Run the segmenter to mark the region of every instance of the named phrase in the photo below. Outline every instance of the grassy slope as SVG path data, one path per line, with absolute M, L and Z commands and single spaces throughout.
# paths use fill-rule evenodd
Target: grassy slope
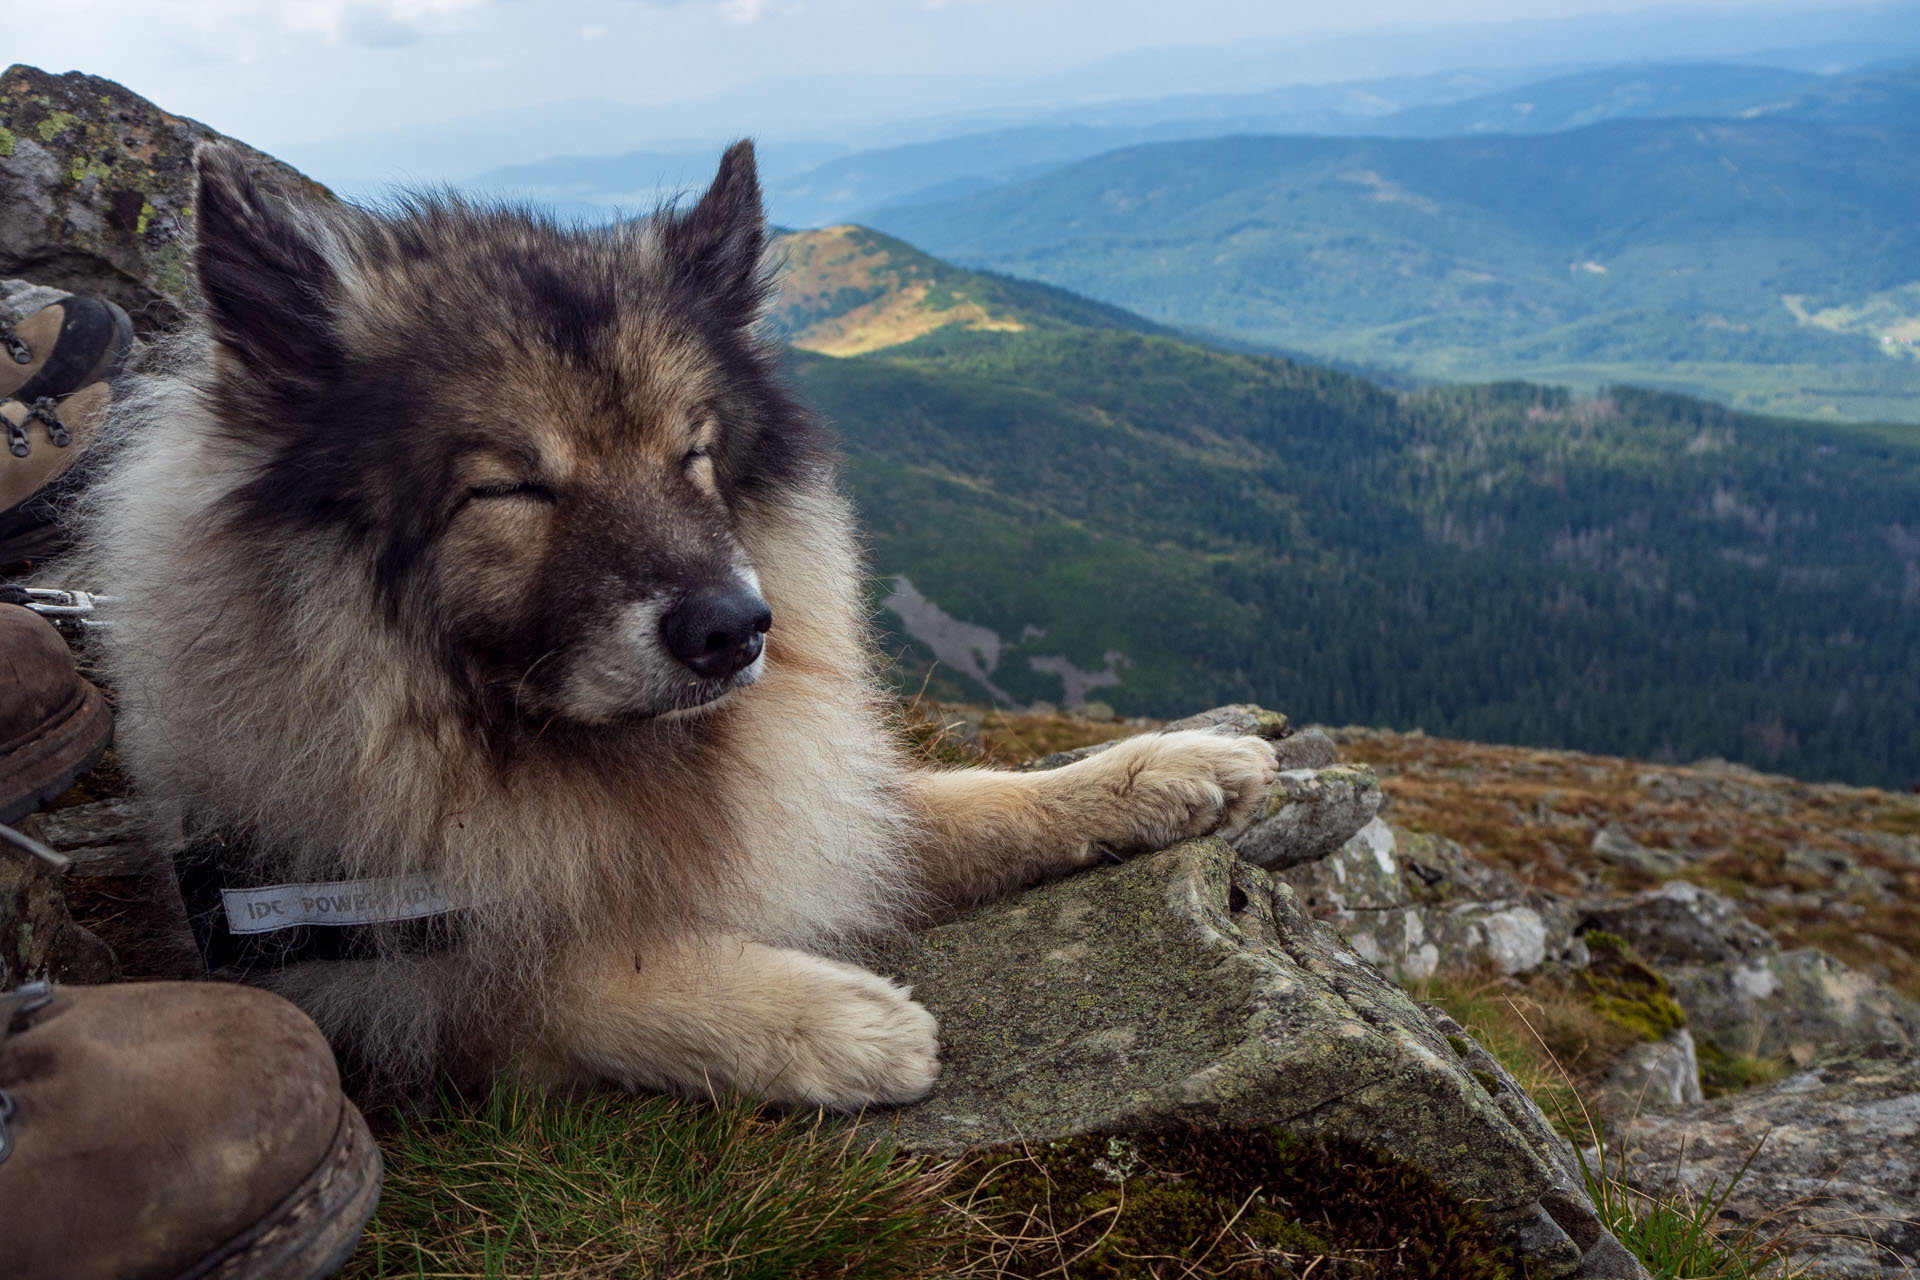
M 1400 396 L 1332 371 L 1126 333 L 954 334 L 851 360 L 796 359 L 801 389 L 836 421 L 848 444 L 851 480 L 883 573 L 904 573 L 949 615 L 994 629 L 1007 644 L 994 680 L 1020 700 L 1059 700 L 1062 686 L 1026 659 L 1058 654 L 1091 671 L 1114 649 L 1130 660 L 1123 685 L 1098 694 L 1125 714 L 1170 714 L 1246 697 L 1326 721 L 1420 726 L 1458 736 L 1684 759 L 1713 753 L 1803 775 L 1905 785 L 1920 756 L 1920 628 L 1911 509 L 1920 463 L 1910 429 L 1842 429 L 1743 416 L 1679 397 L 1624 392 L 1584 405 L 1529 387 L 1457 388 Z M 956 681 L 935 689 L 979 698 Z
M 898 345 L 948 327 L 992 331 L 1055 330 L 1068 327 L 1165 333 L 1161 326 L 1119 309 L 1049 286 L 957 268 L 879 232 L 851 225 L 782 234 L 775 249 L 782 259 L 781 289 L 770 318 L 793 346 L 832 355 L 852 355 Z
M 1785 299 L 1814 310 L 1849 306 L 1913 280 L 1920 236 L 1908 212 L 1920 201 L 1920 135 L 1877 127 L 1760 118 L 1749 121 L 1620 120 L 1562 134 L 1434 139 L 1228 138 L 1133 147 L 959 200 L 879 212 L 876 224 L 948 258 L 1074 288 L 1171 324 L 1221 328 L 1300 350 L 1392 365 L 1439 377 L 1481 377 L 1546 368 L 1590 384 L 1626 371 L 1730 397 L 1744 389 L 1756 408 L 1920 420 L 1920 363 L 1888 357 L 1875 337 L 1799 321 Z M 1767 373 L 1791 365 L 1819 369 L 1815 387 L 1804 372 Z

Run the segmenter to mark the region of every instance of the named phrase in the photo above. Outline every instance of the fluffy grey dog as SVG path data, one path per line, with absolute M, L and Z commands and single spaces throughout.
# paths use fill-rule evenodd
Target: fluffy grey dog
M 736 1087 L 778 1100 L 851 1108 L 923 1097 L 938 1075 L 935 1021 L 898 985 L 842 960 L 851 941 L 1090 864 L 1102 850 L 1145 850 L 1248 818 L 1276 772 L 1267 744 L 1192 732 L 1142 737 L 1057 772 L 927 771 L 890 740 L 863 619 L 858 541 L 821 427 L 784 389 L 759 322 L 769 289 L 752 147 L 739 143 L 697 204 L 606 231 L 567 230 L 529 213 L 424 197 L 390 217 L 259 189 L 234 151 L 201 152 L 197 262 L 205 315 L 125 396 L 87 522 L 89 576 L 119 602 L 103 658 L 118 695 L 120 747 L 143 793 L 161 801 L 215 965 L 290 995 L 321 1022 L 366 1096 L 417 1091 L 439 1071 L 689 1091 Z

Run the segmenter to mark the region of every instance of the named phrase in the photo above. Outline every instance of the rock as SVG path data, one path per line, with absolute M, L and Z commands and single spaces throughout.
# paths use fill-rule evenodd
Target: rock
M 1490 968 L 1507 975 L 1531 972 L 1549 964 L 1585 965 L 1587 951 L 1574 934 L 1578 917 L 1572 906 L 1551 894 L 1530 892 L 1516 879 L 1476 861 L 1450 840 L 1391 827 L 1375 818 L 1324 860 L 1287 869 L 1281 874 L 1315 916 L 1331 924 L 1364 957 L 1402 984 L 1422 981 L 1441 969 Z
M 1016 1139 L 1043 1142 L 1083 1133 L 1145 1132 L 1183 1125 L 1210 1127 L 1279 1125 L 1294 1133 L 1359 1140 L 1418 1166 L 1495 1222 L 1550 1276 L 1616 1274 L 1580 1269 L 1610 1242 L 1535 1106 L 1456 1028 L 1447 1030 L 1302 911 L 1292 892 L 1212 838 L 1051 884 L 903 940 L 879 960 L 940 1018 L 946 1063 L 933 1096 L 892 1116 L 898 1141 L 911 1150 L 949 1152 Z
M 1677 1110 L 1700 1103 L 1704 1098 L 1695 1043 L 1688 1030 L 1682 1027 L 1660 1042 L 1640 1042 L 1631 1047 L 1609 1070 L 1600 1087 L 1597 1100 L 1610 1128 L 1640 1114 Z
M 1618 821 L 1608 823 L 1595 834 L 1592 843 L 1593 852 L 1605 861 L 1657 875 L 1668 875 L 1685 865 L 1685 859 L 1669 851 L 1655 851 L 1639 845 Z
M 197 122 L 168 114 L 112 81 L 75 72 L 57 76 L 19 64 L 0 74 L 0 275 L 22 276 L 66 290 L 105 297 L 127 308 L 142 335 L 179 324 L 190 303 L 193 178 L 191 155 L 196 144 L 222 136 Z M 234 142 L 259 170 L 282 187 L 327 197 L 325 190 L 282 163 Z
M 1633 897 L 1592 905 L 1582 912 L 1581 930 L 1600 929 L 1626 939 L 1641 957 L 1657 965 L 1701 965 L 1737 960 L 1778 950 L 1778 943 L 1762 929 L 1748 921 L 1730 899 L 1697 885 L 1676 881 Z
M 1804 949 L 1786 952 L 1771 951 L 1716 965 L 1674 967 L 1665 972 L 1674 997 L 1685 1011 L 1696 1038 L 1723 1051 L 1764 1057 L 1787 1056 L 1804 1065 L 1817 1053 L 1837 1048 L 1889 1041 L 1906 1045 L 1920 1044 L 1920 1006 L 1894 990 L 1846 966 L 1819 950 Z
M 1326 768 L 1337 762 L 1337 746 L 1325 732 L 1317 728 L 1307 728 L 1293 733 L 1276 741 L 1274 745 L 1281 769 L 1286 770 Z
M 1325 857 L 1348 841 L 1374 818 L 1383 798 L 1373 769 L 1366 765 L 1337 765 L 1320 769 L 1285 770 L 1280 773 L 1269 796 L 1264 813 L 1233 840 L 1234 846 L 1249 862 L 1277 871 Z
M 1255 736 L 1277 741 L 1286 738 L 1292 731 L 1288 716 L 1253 704 L 1230 704 L 1167 723 L 1164 731 L 1210 729 L 1242 736 Z
M 118 973 L 113 953 L 103 941 L 72 921 L 63 894 L 62 875 L 44 861 L 8 843 L 0 842 L 0 990 L 10 990 L 24 982 L 41 979 L 64 983 L 101 983 L 116 980 Z
M 1721 1213 L 1723 1227 L 1763 1221 L 1762 1236 L 1784 1227 L 1802 1229 L 1807 1273 L 1835 1277 L 1907 1277 L 1920 1265 L 1920 1062 L 1909 1048 L 1883 1045 L 1819 1061 L 1811 1069 L 1771 1085 L 1750 1089 L 1675 1115 L 1642 1115 L 1622 1136 L 1632 1155 L 1626 1169 L 1629 1181 L 1653 1194 L 1677 1181 L 1695 1196 L 1706 1197 L 1735 1184 Z
M 1162 732 L 1189 730 L 1210 730 L 1234 736 L 1255 736 L 1279 743 L 1292 732 L 1289 720 L 1284 714 L 1251 704 L 1230 704 L 1167 723 L 1160 728 Z M 1104 752 L 1125 738 L 1117 739 L 1050 754 L 1024 766 L 1028 770 L 1053 769 Z

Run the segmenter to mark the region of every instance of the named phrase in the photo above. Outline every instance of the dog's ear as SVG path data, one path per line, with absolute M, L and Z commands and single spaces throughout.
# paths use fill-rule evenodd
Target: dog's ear
M 320 246 L 325 230 L 317 220 L 292 206 L 284 196 L 261 190 L 236 148 L 208 142 L 194 152 L 198 177 L 196 266 L 214 338 L 237 355 L 249 371 L 265 382 L 287 388 L 310 388 L 338 366 L 340 350 L 333 320 L 340 279 Z
M 765 241 L 765 225 L 752 141 L 744 140 L 734 143 L 723 155 L 714 181 L 692 210 L 673 218 L 668 236 L 676 268 L 693 284 L 742 324 L 756 318 L 767 291 L 761 270 Z

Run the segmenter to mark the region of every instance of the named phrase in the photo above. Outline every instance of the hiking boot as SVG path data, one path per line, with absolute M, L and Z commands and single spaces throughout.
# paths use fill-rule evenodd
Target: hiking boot
M 110 383 L 97 380 L 61 398 L 45 397 L 30 402 L 14 398 L 0 402 L 0 428 L 5 431 L 7 451 L 0 455 L 0 568 L 53 554 L 65 545 L 66 536 L 59 520 L 84 478 L 76 465 L 106 417 L 113 396 Z
M 112 714 L 99 690 L 76 673 L 69 648 L 52 624 L 20 605 L 0 604 L 0 823 L 11 823 L 61 792 L 96 762 L 112 737 Z
M 158 982 L 87 987 L 29 985 L 0 998 L 0 1232 L 0 1268 L 10 1280 L 304 1280 L 337 1271 L 352 1252 L 378 1197 L 382 1162 L 362 1116 L 341 1092 L 333 1058 L 318 1028 L 292 1004 L 260 989 L 227 984 Z
M 114 376 L 132 347 L 132 325 L 127 313 L 116 304 L 92 297 L 70 296 L 31 313 L 10 329 L 0 326 L 0 397 L 31 403 L 42 398 L 63 396 L 87 384 Z

